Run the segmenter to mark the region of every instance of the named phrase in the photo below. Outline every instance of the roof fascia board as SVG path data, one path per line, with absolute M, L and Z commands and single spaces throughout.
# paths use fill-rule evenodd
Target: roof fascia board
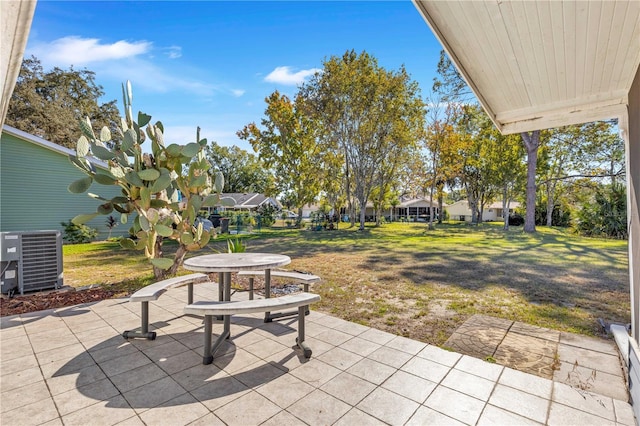
M 74 156 L 76 155 L 76 151 L 54 143 L 47 140 L 10 126 L 8 125 L 3 125 L 2 132 L 13 136 L 34 144 L 50 150 L 60 154 L 68 156 L 70 155 Z M 108 164 L 100 160 L 98 160 L 93 157 L 86 157 L 89 162 L 103 169 L 108 169 Z
M 246 203 L 248 203 L 259 195 L 258 193 L 254 193 L 253 195 L 242 203 L 243 206 L 247 206 L 248 204 Z
M 496 115 L 496 119 L 505 124 L 517 121 L 523 121 L 539 115 L 555 116 L 555 115 L 580 113 L 584 111 L 604 109 L 611 107 L 615 108 L 628 103 L 628 93 L 624 91 L 620 91 L 616 93 L 612 93 L 605 99 L 598 99 L 598 97 L 566 100 L 566 102 L 551 104 L 537 105 L 533 107 L 516 110 L 505 111 Z
M 622 118 L 626 113 L 627 109 L 626 104 L 615 104 L 574 111 L 559 112 L 552 114 L 548 114 L 530 119 L 515 121 L 509 123 L 505 123 L 501 131 L 504 134 L 512 134 L 537 130 L 555 128 L 569 125 L 573 125 L 614 118 Z

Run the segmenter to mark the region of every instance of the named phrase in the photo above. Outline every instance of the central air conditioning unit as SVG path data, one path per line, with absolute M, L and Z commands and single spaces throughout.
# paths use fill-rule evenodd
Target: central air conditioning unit
M 0 291 L 5 294 L 14 295 L 18 290 L 22 295 L 26 292 L 48 289 L 56 289 L 63 286 L 62 239 L 60 231 L 26 231 L 22 232 L 0 232 Z

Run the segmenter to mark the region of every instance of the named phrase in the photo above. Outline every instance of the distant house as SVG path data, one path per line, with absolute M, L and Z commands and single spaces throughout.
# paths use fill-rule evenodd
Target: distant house
M 402 199 L 399 205 L 395 209 L 394 220 L 398 218 L 412 219 L 419 221 L 429 220 L 430 213 L 435 211 L 436 218 L 439 213 L 439 208 L 436 200 L 432 203 L 427 198 L 414 198 L 412 199 Z
M 223 193 L 221 197 L 227 197 L 235 200 L 235 204 L 231 207 L 226 207 L 225 210 L 255 210 L 265 205 L 269 204 L 278 210 L 282 209 L 282 205 L 274 197 L 268 197 L 263 194 L 257 193 Z
M 470 222 L 472 219 L 472 213 L 467 200 L 460 200 L 446 207 L 445 209 L 448 213 L 451 220 L 457 220 Z M 504 221 L 504 215 L 502 201 L 497 202 L 484 206 L 482 221 Z M 513 214 L 514 210 L 520 207 L 520 203 L 512 200 L 509 205 L 509 214 Z
M 400 219 L 414 221 L 426 221 L 430 217 L 431 210 L 436 213 L 436 218 L 439 213 L 439 209 L 437 201 L 434 200 L 433 205 L 427 198 L 411 198 L 409 199 L 401 198 L 396 206 L 385 209 L 380 213 L 388 220 L 398 220 Z M 370 201 L 367 205 L 365 212 L 366 221 L 375 221 L 375 214 L 373 205 Z
M 2 129 L 0 140 L 0 231 L 14 231 L 63 230 L 62 222 L 67 222 L 78 214 L 95 212 L 100 203 L 84 194 L 72 194 L 67 189 L 68 185 L 76 180 L 87 176 L 70 163 L 68 156 L 75 151 L 6 125 Z M 98 239 L 104 239 L 110 234 L 106 222 L 108 216 L 99 215 L 86 224 L 99 231 Z M 118 186 L 104 186 L 95 184 L 88 190 L 106 198 L 122 195 Z M 119 223 L 119 213 L 114 215 L 119 224 L 113 229 L 112 236 L 128 234 L 129 225 L 124 225 Z M 89 159 L 97 167 L 106 168 L 106 164 L 100 160 Z
M 302 217 L 307 219 L 311 217 L 311 213 L 315 212 L 320 210 L 320 205 L 318 204 L 307 204 L 303 206 L 302 211 Z

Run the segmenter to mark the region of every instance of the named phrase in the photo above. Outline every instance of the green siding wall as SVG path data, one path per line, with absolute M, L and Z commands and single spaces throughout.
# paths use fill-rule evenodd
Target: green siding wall
M 52 150 L 3 131 L 0 140 L 0 231 L 64 230 L 59 222 L 67 221 L 78 214 L 95 212 L 99 203 L 85 194 L 71 194 L 67 189 L 69 184 L 85 175 L 72 165 L 66 155 Z M 117 186 L 109 187 L 94 183 L 89 191 L 108 198 L 121 194 Z M 107 216 L 100 215 L 86 224 L 100 231 L 98 239 L 106 239 L 109 231 L 105 224 Z M 118 224 L 113 230 L 112 236 L 127 234 L 129 225 Z M 114 217 L 119 221 L 119 214 L 115 213 Z

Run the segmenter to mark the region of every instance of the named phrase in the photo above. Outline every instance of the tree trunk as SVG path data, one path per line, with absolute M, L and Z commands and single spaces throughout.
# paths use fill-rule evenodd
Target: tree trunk
M 538 130 L 531 132 L 522 132 L 521 136 L 527 152 L 527 174 L 526 197 L 526 211 L 524 228 L 524 232 L 531 233 L 536 232 L 535 225 L 536 186 L 535 180 L 536 176 L 537 158 L 540 141 L 540 131 Z
M 465 184 L 467 191 L 467 201 L 472 214 L 471 221 L 472 224 L 477 224 L 477 201 L 472 191 L 470 191 L 469 186 Z
M 504 225 L 503 229 L 506 231 L 510 230 L 509 229 L 509 208 L 510 200 L 508 200 L 508 189 L 506 184 L 503 188 L 503 200 L 502 204 L 503 212 Z
M 551 227 L 552 225 L 554 205 L 554 192 L 553 186 L 549 181 L 546 188 L 547 196 L 547 201 L 546 210 L 547 214 L 546 221 L 546 226 Z
M 429 203 L 430 201 L 429 210 L 429 222 L 428 227 L 429 231 L 434 229 L 433 220 L 433 197 L 434 189 L 436 184 L 435 173 L 434 176 L 430 189 L 430 198 Z
M 186 247 L 180 243 L 174 256 L 174 260 L 173 264 L 170 268 L 166 270 L 160 269 L 154 266 L 153 269 L 155 279 L 159 281 L 175 276 L 179 267 L 182 265 L 185 256 L 187 252 Z M 156 258 L 162 257 L 162 249 L 163 237 L 157 237 L 155 244 Z
M 366 200 L 359 200 L 360 202 L 360 221 L 359 230 L 362 231 L 365 229 L 365 226 Z

